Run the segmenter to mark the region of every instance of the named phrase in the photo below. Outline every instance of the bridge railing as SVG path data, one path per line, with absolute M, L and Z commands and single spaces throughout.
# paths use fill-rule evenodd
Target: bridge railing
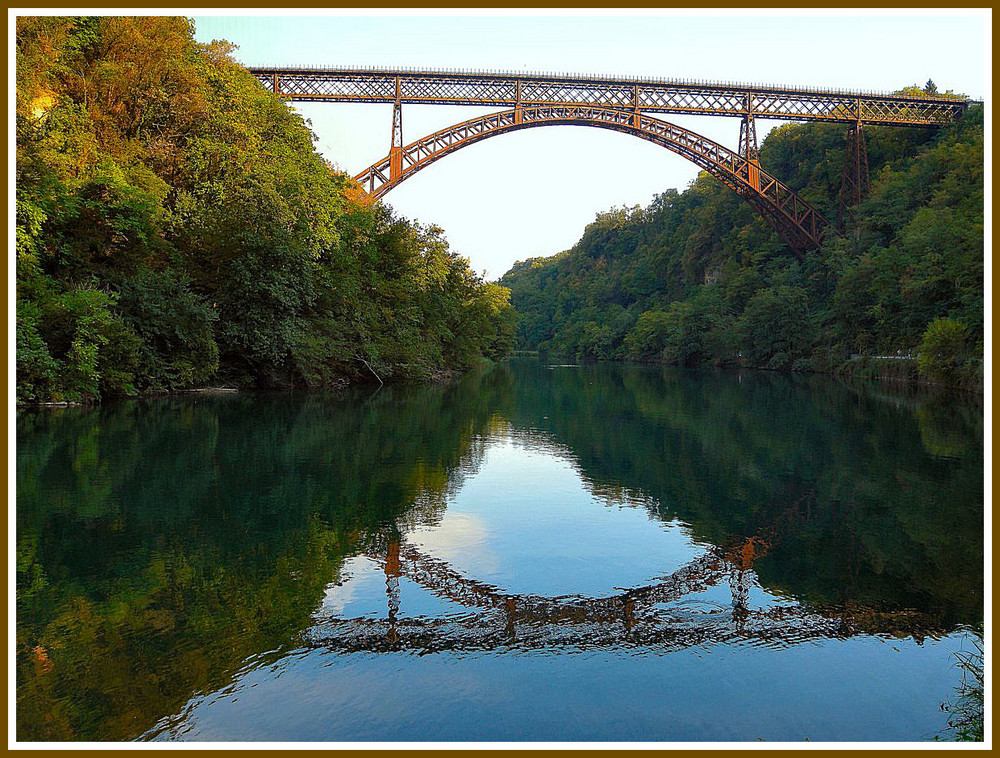
M 974 101 L 962 98 L 929 95 L 920 97 L 765 85 L 746 85 L 659 80 L 487 73 L 387 70 L 264 68 L 250 68 L 264 87 L 292 100 L 317 101 L 490 106 L 510 108 L 520 105 L 589 105 L 637 110 L 652 113 L 672 113 L 836 122 L 857 122 L 897 126 L 937 126 L 955 121 Z

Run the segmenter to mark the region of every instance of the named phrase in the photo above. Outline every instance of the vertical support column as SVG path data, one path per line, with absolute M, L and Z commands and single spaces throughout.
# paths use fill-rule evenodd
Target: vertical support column
M 401 91 L 401 83 L 399 77 L 395 77 L 395 97 L 393 109 L 393 116 L 392 139 L 390 150 L 390 181 L 395 181 L 402 174 L 402 149 L 403 145 L 402 132 Z
M 523 120 L 522 103 L 522 84 L 520 78 L 516 82 L 514 118 L 514 124 L 521 124 Z
M 398 541 L 393 539 L 388 544 L 384 570 L 386 577 L 387 615 L 389 626 L 389 640 L 395 642 L 397 638 L 396 623 L 400 605 L 399 586 L 399 578 L 401 574 L 400 545 Z
M 632 99 L 633 109 L 633 127 L 637 130 L 641 128 L 640 121 L 641 114 L 639 108 L 639 94 L 638 85 L 633 85 Z
M 744 116 L 742 121 L 739 142 L 739 154 L 743 157 L 754 162 L 759 166 L 759 154 L 757 144 L 754 115 L 748 113 Z
M 858 102 L 858 120 L 848 128 L 845 145 L 845 152 L 841 186 L 839 198 L 838 219 L 837 226 L 842 233 L 845 229 L 847 222 L 863 199 L 867 197 L 870 187 L 865 134 L 859 103 Z
M 760 166 L 759 155 L 754 116 L 752 106 L 752 94 L 747 94 L 745 101 L 745 112 L 741 124 L 738 152 L 740 156 L 747 159 L 748 181 L 755 191 L 759 192 L 760 188 L 759 170 Z
M 280 95 L 280 91 L 279 78 L 277 73 L 272 74 L 272 92 L 276 95 Z

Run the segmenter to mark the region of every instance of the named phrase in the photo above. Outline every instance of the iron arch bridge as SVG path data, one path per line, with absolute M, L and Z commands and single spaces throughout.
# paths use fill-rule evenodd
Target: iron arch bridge
M 856 206 L 868 191 L 868 171 L 864 127 L 870 124 L 911 127 L 938 127 L 955 121 L 975 101 L 947 96 L 911 96 L 765 85 L 608 77 L 413 70 L 355 69 L 315 69 L 259 67 L 249 69 L 265 89 L 291 101 L 393 103 L 392 141 L 388 155 L 355 177 L 365 197 L 374 201 L 435 160 L 482 139 L 531 126 L 575 124 L 611 129 L 652 141 L 693 161 L 746 199 L 768 221 L 797 253 L 818 246 L 832 227 L 828 219 L 759 166 L 755 118 L 848 123 L 837 227 L 842 228 L 846 209 Z M 493 106 L 510 110 L 467 121 L 404 146 L 402 135 L 402 104 Z M 741 121 L 739 147 L 735 153 L 700 135 L 652 117 L 647 112 L 739 117 Z

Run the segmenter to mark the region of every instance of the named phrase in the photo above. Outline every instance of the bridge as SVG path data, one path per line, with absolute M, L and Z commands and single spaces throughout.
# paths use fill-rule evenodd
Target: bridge
M 767 220 L 798 255 L 820 245 L 833 226 L 825 216 L 760 166 L 755 119 L 772 119 L 842 123 L 848 125 L 837 225 L 842 230 L 846 211 L 862 201 L 869 184 L 864 126 L 939 127 L 956 121 L 973 101 L 949 96 L 912 96 L 750 84 L 609 77 L 389 69 L 319 69 L 256 67 L 249 70 L 267 90 L 292 101 L 384 103 L 394 105 L 389 153 L 355 177 L 363 197 L 373 202 L 439 158 L 487 138 L 527 128 L 566 125 L 587 126 L 613 130 L 653 142 L 694 162 L 743 197 Z M 402 113 L 403 104 L 482 106 L 505 109 L 449 127 L 404 145 Z M 705 137 L 655 117 L 651 113 L 738 117 L 742 120 L 737 151 L 733 151 Z

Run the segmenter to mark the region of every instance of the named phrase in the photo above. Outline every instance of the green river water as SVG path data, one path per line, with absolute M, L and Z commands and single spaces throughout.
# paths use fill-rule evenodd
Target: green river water
M 557 365 L 532 359 L 514 359 L 445 385 L 366 387 L 340 393 L 189 395 L 81 408 L 22 410 L 17 415 L 17 736 L 18 740 L 423 741 L 919 741 L 931 739 L 947 725 L 941 706 L 961 679 L 953 654 L 970 646 L 965 627 L 982 621 L 984 564 L 983 409 L 975 398 L 811 376 L 609 365 Z

